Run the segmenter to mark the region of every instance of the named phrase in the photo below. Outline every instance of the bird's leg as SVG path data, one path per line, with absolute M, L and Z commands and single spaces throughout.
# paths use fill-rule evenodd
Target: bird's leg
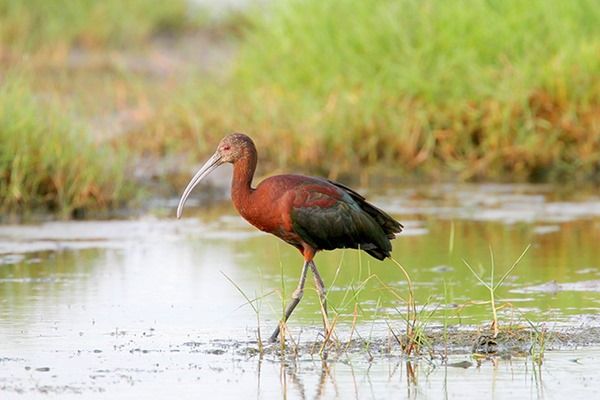
M 323 322 L 325 330 L 325 335 L 329 334 L 329 326 L 327 306 L 326 289 L 323 281 L 320 275 L 314 262 L 311 259 L 310 266 L 313 273 L 315 283 L 320 299 L 321 307 L 322 305 Z
M 299 303 L 303 295 L 305 283 L 309 263 L 310 262 L 306 261 L 303 266 L 299 282 L 297 287 L 292 294 L 292 301 L 288 305 L 285 311 L 285 314 L 283 319 L 278 325 L 273 333 L 270 338 L 270 342 L 275 342 L 279 335 L 282 324 L 286 322 L 292 313 L 295 308 Z

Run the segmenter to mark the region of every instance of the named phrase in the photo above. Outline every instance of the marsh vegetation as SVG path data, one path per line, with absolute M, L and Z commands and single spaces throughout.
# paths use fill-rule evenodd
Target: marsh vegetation
M 180 0 L 165 4 L 131 1 L 124 7 L 117 1 L 0 2 L 0 71 L 2 104 L 18 102 L 24 110 L 2 115 L 3 162 L 0 176 L 4 210 L 22 210 L 41 205 L 69 214 L 69 209 L 103 207 L 130 201 L 135 193 L 120 190 L 121 185 L 105 185 L 114 175 L 138 188 L 155 179 L 172 191 L 165 178 L 177 183 L 183 161 L 200 159 L 227 131 L 244 131 L 260 142 L 261 157 L 270 170 L 298 170 L 346 180 L 385 175 L 394 179 L 549 181 L 597 181 L 599 157 L 600 51 L 599 12 L 594 1 L 473 2 L 466 8 L 462 3 L 426 1 L 335 3 L 292 0 L 213 14 L 197 5 Z M 116 153 L 123 163 L 109 159 L 113 172 L 104 172 L 93 159 L 83 164 L 72 157 L 61 157 L 62 164 L 84 176 L 66 180 L 64 191 L 77 194 L 64 196 L 52 183 L 23 197 L 14 190 L 16 174 L 23 181 L 56 181 L 52 169 L 44 176 L 44 163 L 58 148 L 69 154 L 74 140 L 65 131 L 77 131 L 84 149 L 92 145 L 101 154 Z M 34 137 L 40 130 L 48 133 L 50 143 L 21 168 L 10 165 L 14 150 L 37 154 L 18 144 L 21 136 Z

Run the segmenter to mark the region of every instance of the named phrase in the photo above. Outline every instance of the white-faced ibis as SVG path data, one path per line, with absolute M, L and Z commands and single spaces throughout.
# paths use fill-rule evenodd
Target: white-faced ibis
M 252 139 L 245 134 L 236 133 L 227 136 L 220 141 L 216 151 L 194 176 L 184 190 L 177 209 L 177 217 L 180 218 L 186 200 L 195 186 L 212 171 L 223 163 L 233 163 L 233 175 L 231 189 L 233 204 L 243 218 L 260 230 L 273 234 L 295 247 L 302 253 L 304 260 L 299 282 L 285 311 L 283 322 L 287 321 L 302 297 L 308 268 L 311 268 L 324 312 L 324 323 L 327 330 L 326 290 L 313 259 L 317 251 L 341 248 L 359 248 L 379 260 L 389 257 L 392 249 L 390 240 L 402 231 L 403 226 L 383 211 L 369 203 L 357 192 L 339 183 L 322 178 L 288 174 L 269 177 L 253 189 L 252 182 L 257 163 L 257 151 Z M 279 324 L 270 338 L 275 342 L 281 329 Z

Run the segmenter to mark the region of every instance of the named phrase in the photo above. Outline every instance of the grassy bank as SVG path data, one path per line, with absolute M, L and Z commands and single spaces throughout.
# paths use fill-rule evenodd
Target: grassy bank
M 323 2 L 315 0 L 284 0 L 210 20 L 184 0 L 168 2 L 148 1 L 0 0 L 0 59 L 2 164 L 0 193 L 3 209 L 24 209 L 44 205 L 64 211 L 110 204 L 121 199 L 120 178 L 134 180 L 141 186 L 140 175 L 123 177 L 124 165 L 107 168 L 89 159 L 114 147 L 135 167 L 140 157 L 155 157 L 143 165 L 152 165 L 144 180 L 160 178 L 186 168 L 181 153 L 198 160 L 207 155 L 226 132 L 243 131 L 257 139 L 261 160 L 270 164 L 260 171 L 295 170 L 338 178 L 385 169 L 393 177 L 471 180 L 588 180 L 600 178 L 600 27 L 600 11 L 594 0 L 502 1 L 375 0 Z M 78 172 L 80 178 L 51 178 L 56 171 Z M 22 162 L 11 159 L 13 153 L 26 157 Z M 98 147 L 98 138 L 110 143 Z
M 331 173 L 354 171 L 358 166 L 392 165 L 396 173 L 415 173 L 435 178 L 545 180 L 598 178 L 600 171 L 600 27 L 600 10 L 594 0 L 562 1 L 537 0 L 525 3 L 518 1 L 345 1 L 291 0 L 270 4 L 267 10 L 252 14 L 231 79 L 217 88 L 196 85 L 196 90 L 185 89 L 176 101 L 180 104 L 157 117 L 154 146 L 178 136 L 186 147 L 200 143 L 214 143 L 223 133 L 241 129 L 258 139 L 265 158 L 288 168 L 295 166 Z
M 126 156 L 130 149 L 107 144 L 105 139 L 142 118 L 152 95 L 160 90 L 160 85 L 153 82 L 160 61 L 146 62 L 147 47 L 158 37 L 174 38 L 200 26 L 204 18 L 201 10 L 192 10 L 189 1 L 179 0 L 166 2 L 139 0 L 126 1 L 56 0 L 51 1 L 37 0 L 16 1 L 0 0 L 0 211 L 4 213 L 26 213 L 32 210 L 48 210 L 67 216 L 87 209 L 103 209 L 130 199 L 135 191 L 122 189 L 134 178 L 126 175 L 126 168 L 136 162 Z
M 75 118 L 49 98 L 44 98 L 33 93 L 24 79 L 12 75 L 4 78 L 0 87 L 0 170 L 0 209 L 3 214 L 38 209 L 48 209 L 66 216 L 78 210 L 106 207 L 120 200 L 123 178 L 123 162 L 109 147 L 95 144 L 83 125 L 75 122 Z

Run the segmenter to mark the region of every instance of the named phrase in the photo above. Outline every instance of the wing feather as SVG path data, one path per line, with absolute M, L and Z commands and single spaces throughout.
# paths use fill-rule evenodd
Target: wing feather
M 401 231 L 401 225 L 380 210 L 366 202 L 361 195 L 344 186 L 323 180 L 326 185 L 313 185 L 300 188 L 297 194 L 297 198 L 302 199 L 294 204 L 292 210 L 292 221 L 294 229 L 299 236 L 306 242 L 317 249 L 329 250 L 337 248 L 360 248 L 378 259 L 382 259 L 389 256 L 392 248 L 390 241 L 396 235 L 389 235 L 393 231 Z M 393 225 L 389 220 L 395 221 Z

